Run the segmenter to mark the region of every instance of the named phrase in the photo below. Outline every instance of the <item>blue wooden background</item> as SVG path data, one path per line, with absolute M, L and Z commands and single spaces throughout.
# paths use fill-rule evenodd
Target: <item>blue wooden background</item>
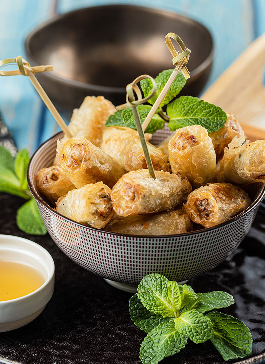
M 265 0 L 136 0 L 132 1 L 126 0 L 59 0 L 59 12 L 62 13 L 82 7 L 109 4 L 126 4 L 139 5 L 174 11 L 188 16 L 203 23 L 212 32 L 215 43 L 215 54 L 213 71 L 208 86 L 241 54 L 254 39 L 265 31 Z M 13 77 L 0 77 L 0 110 L 4 120 L 11 132 L 18 148 L 27 147 L 31 153 L 37 148 L 38 144 L 53 135 L 58 129 L 56 124 L 49 112 L 45 114 L 44 121 L 41 112 L 42 102 L 27 77 L 15 76 Z M 28 33 L 41 23 L 49 19 L 52 15 L 54 0 L 0 0 L 0 59 L 24 55 L 23 42 Z

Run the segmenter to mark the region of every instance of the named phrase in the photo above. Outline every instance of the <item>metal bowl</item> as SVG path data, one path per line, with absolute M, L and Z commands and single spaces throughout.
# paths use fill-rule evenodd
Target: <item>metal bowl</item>
M 54 159 L 57 139 L 63 136 L 63 132 L 54 136 L 43 144 L 39 148 L 31 158 L 28 169 L 28 183 L 32 194 L 36 201 L 45 224 L 50 235 L 61 250 L 75 262 L 92 272 L 106 279 L 113 285 L 125 290 L 130 290 L 126 284 L 137 285 L 145 275 L 155 272 L 163 274 L 172 280 L 182 282 L 213 268 L 223 261 L 235 250 L 249 230 L 256 214 L 259 205 L 265 194 L 264 183 L 258 183 L 249 185 L 247 190 L 253 202 L 247 209 L 228 221 L 215 227 L 188 233 L 166 236 L 136 236 L 112 233 L 82 225 L 62 216 L 53 210 L 40 195 L 36 187 L 36 177 L 37 171 L 44 167 L 52 165 Z M 155 133 L 155 139 L 158 144 L 170 131 L 165 129 Z
M 169 32 L 175 32 L 181 37 L 188 48 L 192 51 L 188 66 L 191 76 L 182 93 L 186 95 L 199 96 L 209 77 L 213 60 L 213 40 L 209 31 L 201 24 L 189 18 L 170 12 L 136 6 L 122 5 L 105 5 L 85 8 L 58 16 L 39 27 L 27 36 L 25 43 L 26 58 L 31 65 L 50 64 L 54 65 L 54 72 L 49 72 L 38 75 L 39 80 L 52 100 L 59 109 L 71 113 L 74 108 L 79 107 L 86 95 L 102 95 L 117 105 L 125 102 L 125 86 L 141 74 L 149 74 L 155 78 L 162 70 L 172 68 L 172 57 L 164 42 L 165 35 Z

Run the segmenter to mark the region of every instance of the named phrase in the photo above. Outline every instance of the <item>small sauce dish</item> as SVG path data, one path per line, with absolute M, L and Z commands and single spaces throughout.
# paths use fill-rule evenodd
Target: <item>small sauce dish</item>
M 4 332 L 13 330 L 23 326 L 29 323 L 39 316 L 51 298 L 54 290 L 55 270 L 54 262 L 50 254 L 41 246 L 29 240 L 11 235 L 0 235 L 0 265 L 2 261 L 2 267 L 9 262 L 13 264 L 16 263 L 29 267 L 33 273 L 36 272 L 42 279 L 39 287 L 32 292 L 14 299 L 4 300 L 0 301 L 0 332 Z M 0 284 L 2 279 L 4 279 L 4 275 L 0 276 Z

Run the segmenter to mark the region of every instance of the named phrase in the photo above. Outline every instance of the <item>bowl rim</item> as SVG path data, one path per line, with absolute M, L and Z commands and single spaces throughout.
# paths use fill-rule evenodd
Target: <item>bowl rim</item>
M 102 8 L 107 8 L 112 9 L 119 8 L 128 9 L 132 8 L 159 14 L 162 14 L 175 19 L 181 19 L 188 23 L 192 23 L 205 30 L 208 35 L 211 42 L 211 48 L 210 52 L 203 62 L 200 65 L 190 72 L 190 78 L 197 77 L 213 62 L 214 50 L 214 42 L 212 34 L 206 26 L 190 17 L 157 7 L 155 8 L 134 5 L 122 4 L 110 4 L 106 5 L 102 5 L 86 7 L 57 15 L 51 19 L 41 24 L 29 33 L 24 42 L 24 48 L 26 52 L 30 57 L 29 61 L 30 63 L 39 64 L 31 52 L 30 43 L 34 35 L 51 24 L 56 23 L 61 20 L 70 16 L 91 8 L 100 10 Z M 84 82 L 69 78 L 64 78 L 55 73 L 45 73 L 44 76 L 51 80 L 55 80 L 60 83 L 70 85 L 77 88 L 81 87 L 89 92 L 92 89 L 100 93 L 105 93 L 109 92 L 118 94 L 120 93 L 124 93 L 125 87 L 101 86 Z
M 265 196 L 265 183 L 261 182 L 255 182 L 262 184 L 263 187 L 254 201 L 244 210 L 238 214 L 226 221 L 222 223 L 209 228 L 204 228 L 197 230 L 189 232 L 169 235 L 140 235 L 124 234 L 112 232 L 102 229 L 97 229 L 74 221 L 62 215 L 54 210 L 39 194 L 35 188 L 30 178 L 29 172 L 31 168 L 31 165 L 36 155 L 39 151 L 45 145 L 50 143 L 54 139 L 58 139 L 64 135 L 62 131 L 57 133 L 40 145 L 34 153 L 30 159 L 27 170 L 27 180 L 30 191 L 33 195 L 34 199 L 56 216 L 58 216 L 66 221 L 72 223 L 80 228 L 87 230 L 91 230 L 97 232 L 101 232 L 103 233 L 121 237 L 126 237 L 146 239 L 169 239 L 192 235 L 199 235 L 217 229 L 226 225 L 232 223 L 237 220 L 246 213 L 251 211 L 257 207 L 261 202 Z
M 49 273 L 47 278 L 42 285 L 35 290 L 31 292 L 26 295 L 22 296 L 12 299 L 4 301 L 0 301 L 0 308 L 10 303 L 17 302 L 28 299 L 33 296 L 37 294 L 50 284 L 53 279 L 55 275 L 55 264 L 53 259 L 50 253 L 43 247 L 39 244 L 29 239 L 13 235 L 10 235 L 0 234 L 0 239 L 17 241 L 23 241 L 25 245 L 26 244 L 30 245 L 28 247 L 33 246 L 38 249 L 46 256 L 49 261 L 50 266 L 51 268 L 51 272 Z M 22 250 L 18 248 L 16 251 L 20 251 Z M 21 253 L 25 255 L 27 254 L 25 253 Z M 7 250 L 12 250 L 10 249 L 4 249 Z M 1 251 L 1 246 L 0 249 Z

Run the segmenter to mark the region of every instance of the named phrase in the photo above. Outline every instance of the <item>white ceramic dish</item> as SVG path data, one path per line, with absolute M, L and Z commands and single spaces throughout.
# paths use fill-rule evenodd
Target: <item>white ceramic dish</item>
M 0 260 L 9 260 L 27 264 L 38 270 L 45 280 L 44 284 L 36 290 L 29 294 L 18 298 L 6 301 L 0 301 L 0 332 L 3 332 L 13 330 L 23 326 L 34 320 L 44 309 L 46 305 L 52 297 L 54 288 L 55 268 L 53 260 L 50 254 L 41 246 L 29 240 L 11 235 L 0 235 Z

